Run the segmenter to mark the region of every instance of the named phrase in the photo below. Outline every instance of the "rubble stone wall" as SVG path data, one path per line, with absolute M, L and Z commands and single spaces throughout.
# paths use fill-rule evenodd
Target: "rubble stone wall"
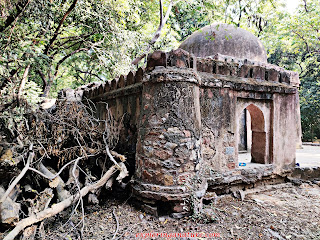
M 145 70 L 140 69 L 135 73 L 130 72 L 128 76 L 123 76 L 108 83 L 85 86 L 76 90 L 75 96 L 80 99 L 90 99 L 97 107 L 100 119 L 107 119 L 106 104 L 119 127 L 120 135 L 118 150 L 135 155 L 135 165 L 132 169 L 135 181 L 133 188 L 135 193 L 145 199 L 179 202 L 196 192 L 199 198 L 203 196 L 207 187 L 206 182 L 213 173 L 217 180 L 217 174 L 221 176 L 225 173 L 229 176 L 242 174 L 238 169 L 238 141 L 240 114 L 246 108 L 250 112 L 252 125 L 253 156 L 261 163 L 272 164 L 269 168 L 279 172 L 292 168 L 295 162 L 295 145 L 300 142 L 301 133 L 298 90 L 299 78 L 297 74 L 269 64 L 256 62 L 219 55 L 205 58 L 197 58 L 182 49 L 177 49 L 168 53 L 157 51 L 148 56 L 147 66 Z M 191 179 L 195 183 L 190 187 L 185 183 Z

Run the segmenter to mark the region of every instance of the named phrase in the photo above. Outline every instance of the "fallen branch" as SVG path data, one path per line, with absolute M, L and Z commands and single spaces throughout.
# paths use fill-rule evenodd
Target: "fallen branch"
M 113 212 L 112 212 L 116 222 L 116 230 L 114 234 L 112 239 L 116 239 L 115 238 L 118 232 L 119 226 L 119 222 L 115 213 L 115 209 L 113 209 Z
M 62 201 L 70 197 L 70 193 L 66 190 L 64 189 L 65 185 L 64 181 L 62 180 L 60 176 L 56 176 L 58 177 L 53 178 L 54 180 L 48 184 L 51 186 L 49 187 L 56 188 L 57 194 L 57 198 L 58 196 L 59 201 Z M 50 177 L 51 178 L 55 175 L 47 168 L 41 163 L 40 164 L 40 171 L 44 174 Z
M 34 156 L 34 153 L 32 152 L 29 152 L 29 154 L 26 165 L 25 166 L 21 172 L 16 178 L 10 185 L 6 191 L 5 193 L 0 200 L 0 206 L 6 199 L 10 193 L 22 178 L 26 173 L 29 169 L 30 163 L 31 163 Z M 30 151 L 32 150 L 33 146 L 33 144 L 31 144 L 29 148 Z
M 103 176 L 102 178 L 95 183 L 84 187 L 77 194 L 73 195 L 65 200 L 52 206 L 52 207 L 44 210 L 31 216 L 24 219 L 17 223 L 15 228 L 3 239 L 6 240 L 14 240 L 17 235 L 23 230 L 27 227 L 57 214 L 64 210 L 64 209 L 77 202 L 80 197 L 84 197 L 90 192 L 92 192 L 100 188 L 105 185 L 105 184 L 113 175 L 118 169 L 114 164 Z M 127 171 L 124 164 L 120 163 L 121 167 L 120 173 L 117 179 L 119 182 L 128 174 L 123 173 Z
M 35 172 L 43 177 L 48 179 L 51 180 L 52 180 L 61 174 L 64 169 L 71 164 L 78 160 L 80 160 L 84 158 L 95 156 L 96 155 L 88 155 L 86 156 L 78 157 L 78 158 L 73 160 L 66 164 L 62 167 L 61 168 L 58 173 L 54 174 L 56 175 L 51 175 L 49 176 L 45 174 L 44 174 L 38 170 L 31 167 L 28 169 Z
M 126 157 L 123 155 L 111 150 L 110 153 L 114 156 L 118 158 L 123 162 L 127 161 L 126 160 Z

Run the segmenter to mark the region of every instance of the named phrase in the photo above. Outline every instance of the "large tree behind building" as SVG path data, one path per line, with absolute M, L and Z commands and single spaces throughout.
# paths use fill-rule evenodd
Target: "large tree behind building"
M 43 95 L 47 96 L 64 87 L 73 87 L 93 81 L 104 81 L 129 70 L 132 55 L 139 51 L 139 46 L 146 41 L 146 34 L 141 34 L 145 29 L 149 15 L 158 10 L 143 1 L 129 1 L 93 0 L 89 1 L 75 0 L 60 1 L 34 0 L 27 1 L 23 0 L 18 0 L 15 2 L 1 2 L 0 39 L 0 58 L 1 89 L 10 84 L 15 86 L 15 93 L 18 94 L 20 86 L 29 79 L 42 88 Z
M 13 99 L 25 97 L 32 101 L 36 100 L 39 93 L 46 97 L 53 96 L 61 89 L 67 87 L 73 88 L 94 81 L 105 81 L 126 73 L 134 67 L 131 63 L 135 58 L 140 66 L 144 64 L 146 54 L 155 49 L 168 50 L 175 47 L 190 34 L 204 26 L 214 22 L 226 22 L 245 28 L 261 38 L 269 52 L 271 62 L 299 72 L 302 82 L 301 97 L 302 125 L 306 141 L 319 135 L 319 72 L 319 37 L 319 8 L 317 0 L 303 1 L 296 15 L 285 13 L 281 7 L 281 1 L 265 0 L 230 0 L 226 1 L 202 0 L 150 0 L 146 1 L 138 0 L 90 0 L 86 1 L 80 0 L 51 1 L 45 0 L 1 0 L 0 5 L 0 89 L 2 97 L 0 101 L 0 110 L 11 104 Z M 169 8 L 170 11 L 167 20 L 165 14 Z M 161 19 L 167 21 L 161 25 Z
M 287 69 L 299 72 L 301 81 L 300 94 L 301 115 L 303 135 L 303 140 L 310 141 L 320 137 L 320 17 L 319 19 L 320 10 L 319 1 L 313 0 L 308 1 L 302 1 L 296 12 L 292 14 L 286 13 L 280 10 L 276 12 L 274 17 L 261 36 L 269 52 L 269 62 L 279 65 Z

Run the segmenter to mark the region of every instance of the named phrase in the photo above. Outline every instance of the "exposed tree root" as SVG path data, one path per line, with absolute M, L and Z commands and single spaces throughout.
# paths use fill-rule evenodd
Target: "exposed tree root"
M 68 198 L 63 201 L 56 204 L 51 207 L 44 210 L 38 213 L 32 215 L 24 219 L 17 223 L 15 228 L 3 239 L 6 240 L 14 240 L 17 235 L 23 230 L 27 227 L 36 223 L 40 222 L 45 219 L 53 216 L 61 212 L 65 209 L 71 205 L 75 203 L 81 198 L 85 196 L 90 192 L 93 192 L 98 189 L 105 185 L 105 184 L 113 175 L 118 169 L 114 164 L 105 174 L 104 174 L 102 178 L 95 183 L 84 187 L 76 194 Z M 127 171 L 124 164 L 121 164 L 121 170 L 117 180 L 120 181 L 127 175 Z
M 124 164 L 126 157 L 111 150 L 115 147 L 118 131 L 118 126 L 111 117 L 106 120 L 97 120 L 94 107 L 90 102 L 84 103 L 66 99 L 57 101 L 54 111 L 41 111 L 35 110 L 21 101 L 20 107 L 25 107 L 22 116 L 17 116 L 15 111 L 8 110 L 9 117 L 0 116 L 0 173 L 5 173 L 0 176 L 0 227 L 4 229 L 13 228 L 4 239 L 16 239 L 23 231 L 22 239 L 39 238 L 38 233 L 43 237 L 43 220 L 58 214 L 68 207 L 74 205 L 70 218 L 80 209 L 82 215 L 81 220 L 73 226 L 72 230 L 79 228 L 81 234 L 83 233 L 85 224 L 84 201 L 83 197 L 87 195 L 89 203 L 96 204 L 100 201 L 98 197 L 103 186 L 111 187 L 115 179 L 120 181 L 129 174 Z

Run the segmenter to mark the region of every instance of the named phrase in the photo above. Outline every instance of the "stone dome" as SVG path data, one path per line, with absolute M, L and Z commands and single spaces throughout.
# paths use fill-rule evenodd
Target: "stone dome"
M 252 61 L 256 61 L 260 62 L 267 63 L 267 55 L 264 47 L 261 41 L 255 36 L 251 33 L 245 30 L 240 28 L 233 25 L 226 24 L 220 23 L 216 23 L 205 27 L 197 31 L 188 37 L 179 47 L 193 54 L 198 57 L 214 56 L 218 54 L 230 56 L 241 59 L 247 59 Z

